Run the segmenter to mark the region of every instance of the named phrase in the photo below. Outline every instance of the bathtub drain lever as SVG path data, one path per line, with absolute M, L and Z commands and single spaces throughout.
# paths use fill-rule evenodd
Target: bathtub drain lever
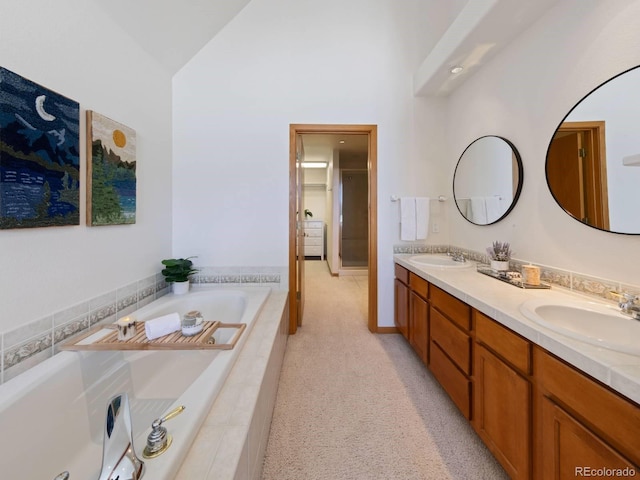
M 143 458 L 154 458 L 162 454 L 168 449 L 172 442 L 172 436 L 168 433 L 166 428 L 162 426 L 163 423 L 173 418 L 184 411 L 186 407 L 182 405 L 177 407 L 162 417 L 155 420 L 152 424 L 152 430 L 147 439 L 147 444 L 143 452 Z

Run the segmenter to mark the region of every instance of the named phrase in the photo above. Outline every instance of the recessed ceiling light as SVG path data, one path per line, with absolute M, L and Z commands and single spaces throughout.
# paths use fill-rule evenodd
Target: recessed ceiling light
M 327 162 L 302 162 L 301 164 L 302 168 L 326 168 L 327 166 Z
M 340 140 L 339 142 L 340 144 L 344 144 L 345 142 L 345 140 Z
M 451 68 L 450 71 L 451 74 L 456 74 L 462 72 L 464 69 L 464 67 L 460 66 L 455 66 Z

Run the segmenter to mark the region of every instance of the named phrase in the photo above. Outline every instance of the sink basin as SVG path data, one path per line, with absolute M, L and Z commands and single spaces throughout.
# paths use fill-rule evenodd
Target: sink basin
M 419 266 L 436 267 L 450 269 L 461 269 L 473 267 L 474 263 L 469 261 L 463 262 L 456 262 L 449 256 L 442 254 L 421 254 L 409 258 L 408 261 L 413 264 Z
M 532 299 L 521 304 L 520 311 L 527 318 L 543 326 L 563 335 L 594 345 L 616 351 L 633 354 L 640 355 L 640 321 L 631 318 L 623 314 L 614 307 L 594 302 L 569 300 L 563 301 L 540 299 Z

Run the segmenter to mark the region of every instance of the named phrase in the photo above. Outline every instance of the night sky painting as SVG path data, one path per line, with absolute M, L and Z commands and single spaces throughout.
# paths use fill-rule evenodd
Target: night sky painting
M 0 229 L 6 229 L 74 225 L 79 225 L 79 104 L 0 66 Z
M 87 194 L 87 224 L 91 226 L 125 224 L 134 224 L 136 220 L 136 136 L 134 130 L 95 112 L 87 111 L 87 139 L 88 157 L 92 160 L 88 162 L 87 177 L 88 181 Z

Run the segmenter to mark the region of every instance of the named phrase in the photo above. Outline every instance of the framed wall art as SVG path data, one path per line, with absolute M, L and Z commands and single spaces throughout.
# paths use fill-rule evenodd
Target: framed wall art
M 75 225 L 79 225 L 79 194 L 80 190 L 79 165 L 79 103 L 65 97 L 0 66 L 0 229 L 7 229 Z
M 136 135 L 134 130 L 96 112 L 87 110 L 87 224 L 91 226 L 127 224 L 134 224 L 136 220 Z

